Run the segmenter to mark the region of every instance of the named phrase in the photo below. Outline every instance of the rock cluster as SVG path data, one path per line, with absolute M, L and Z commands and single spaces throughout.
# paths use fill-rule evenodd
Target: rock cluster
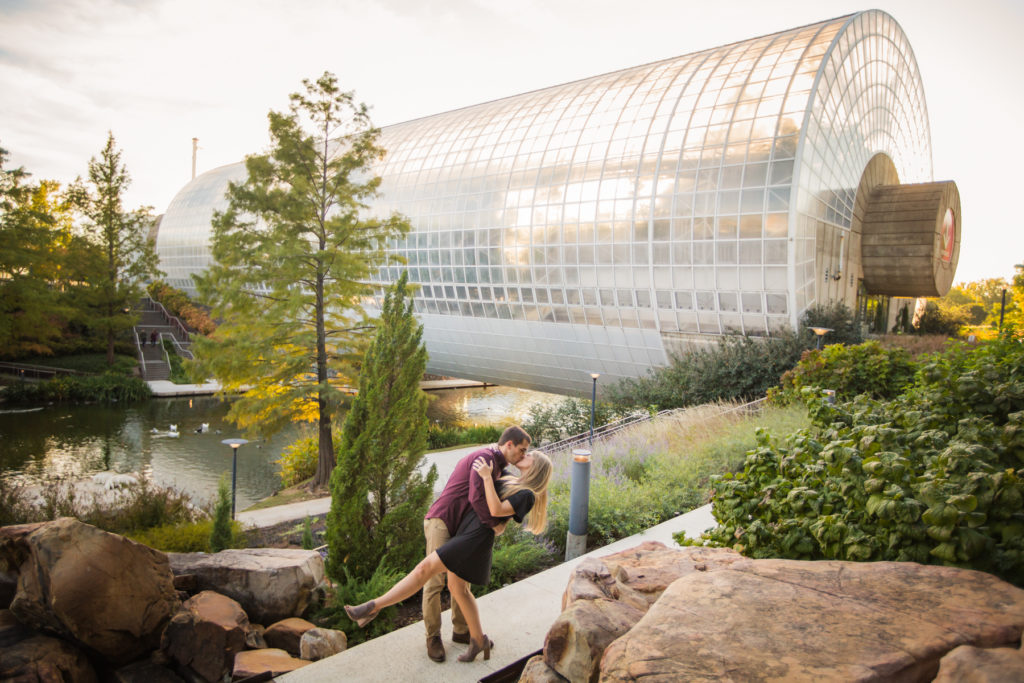
M 0 528 L 0 680 L 35 681 L 98 681 L 162 683 L 238 680 L 255 675 L 278 675 L 345 649 L 344 632 L 318 628 L 301 617 L 322 592 L 323 561 L 314 551 L 259 549 L 206 554 L 168 555 L 68 517 L 51 522 Z
M 563 596 L 563 612 L 547 633 L 543 654 L 530 660 L 519 681 L 529 683 L 564 681 L 688 681 L 737 680 L 980 681 L 1024 680 L 1024 654 L 1020 649 L 1024 626 L 1024 591 L 985 573 L 963 569 L 895 562 L 859 563 L 831 561 L 749 560 L 727 549 L 694 548 L 674 549 L 649 541 L 633 549 L 579 564 Z

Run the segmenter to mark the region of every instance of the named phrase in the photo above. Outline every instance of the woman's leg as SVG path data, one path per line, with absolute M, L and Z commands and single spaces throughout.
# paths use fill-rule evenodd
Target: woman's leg
M 468 583 L 449 570 L 448 575 L 448 587 L 453 599 L 457 602 L 467 623 L 472 641 L 479 643 L 483 643 L 483 633 L 477 604 Z
M 411 596 L 424 586 L 429 579 L 435 575 L 446 571 L 444 566 L 436 552 L 433 552 L 423 560 L 408 574 L 383 595 L 374 599 L 374 612 L 402 601 Z

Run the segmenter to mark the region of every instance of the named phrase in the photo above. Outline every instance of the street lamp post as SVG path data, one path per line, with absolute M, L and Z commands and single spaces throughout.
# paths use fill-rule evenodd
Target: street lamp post
M 812 327 L 808 329 L 811 329 L 817 337 L 817 343 L 816 347 L 819 351 L 822 346 L 822 340 L 824 335 L 831 331 L 833 331 L 832 328 L 816 327 Z
M 593 446 L 593 445 L 595 414 L 596 398 L 596 388 L 597 380 L 600 376 L 599 373 L 591 373 L 591 377 L 593 382 L 592 389 L 591 418 L 590 416 L 590 445 Z
M 249 440 L 237 438 L 223 439 L 221 443 L 231 447 L 233 455 L 232 466 L 232 492 L 231 515 L 233 521 L 235 518 L 236 477 L 237 469 L 237 452 L 239 447 L 248 443 Z

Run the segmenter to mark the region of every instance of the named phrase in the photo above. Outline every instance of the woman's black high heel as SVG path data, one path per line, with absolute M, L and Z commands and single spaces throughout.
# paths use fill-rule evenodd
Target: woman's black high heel
M 483 660 L 489 660 L 490 656 L 490 651 L 494 644 L 485 634 L 483 637 L 483 645 L 479 646 L 476 642 L 471 639 L 469 649 L 463 654 L 458 657 L 458 661 L 463 662 L 470 662 L 474 661 L 477 655 L 482 651 L 484 655 Z
M 375 607 L 375 601 L 373 600 L 354 607 L 345 604 L 344 608 L 347 614 L 360 628 L 364 627 L 376 617 L 379 611 Z

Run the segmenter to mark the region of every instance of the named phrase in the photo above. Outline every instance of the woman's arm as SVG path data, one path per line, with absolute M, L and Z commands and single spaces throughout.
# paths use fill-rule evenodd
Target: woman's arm
M 491 474 L 493 466 L 482 457 L 475 459 L 472 466 L 474 470 L 482 479 L 489 511 L 493 517 L 509 517 L 514 513 L 514 509 L 510 503 L 500 500 L 496 491 Z

